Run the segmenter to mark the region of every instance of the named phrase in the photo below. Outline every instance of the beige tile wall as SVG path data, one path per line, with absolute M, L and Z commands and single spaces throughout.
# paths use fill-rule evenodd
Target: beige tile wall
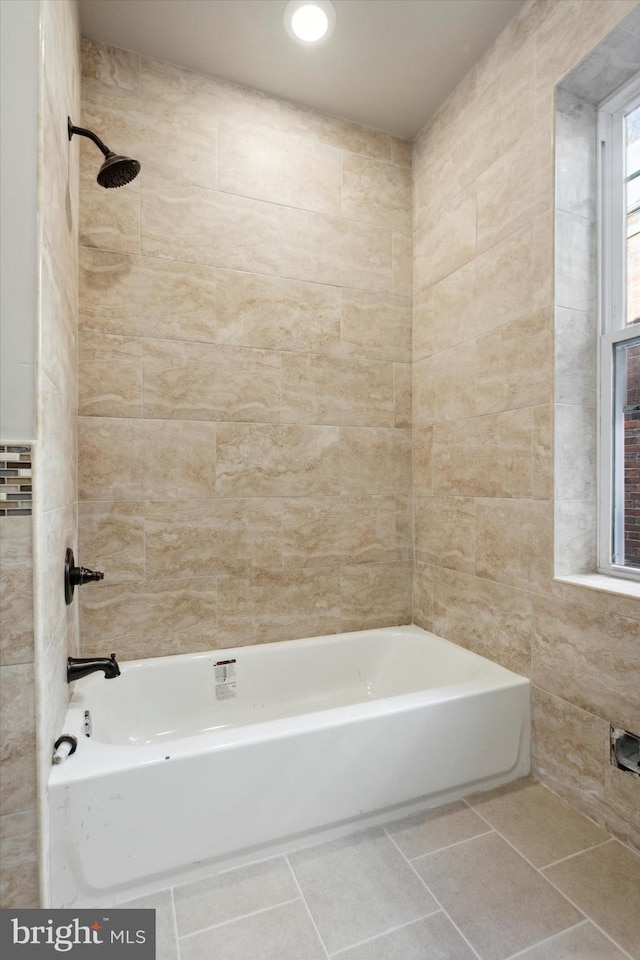
M 60 733 L 69 695 L 65 671 L 65 656 L 78 650 L 78 608 L 65 608 L 62 579 L 65 546 L 76 546 L 77 508 L 77 440 L 76 355 L 77 325 L 78 157 L 76 145 L 68 143 L 67 115 L 79 116 L 80 44 L 76 0 L 40 0 L 38 41 L 40 78 L 38 185 L 39 228 L 37 253 L 40 277 L 36 393 L 36 442 L 33 446 L 33 517 L 2 518 L 0 527 L 2 578 L 1 718 L 3 746 L 0 767 L 0 902 L 3 908 L 34 907 L 48 903 L 48 827 L 46 792 L 54 741 Z
M 37 770 L 40 847 L 40 903 L 48 903 L 48 877 L 49 835 L 46 791 L 54 742 L 62 730 L 69 694 L 66 679 L 66 656 L 78 653 L 78 603 L 65 607 L 62 576 L 67 545 L 77 553 L 77 323 L 79 190 L 77 138 L 68 141 L 67 116 L 78 123 L 80 99 L 80 38 L 77 6 L 74 0 L 40 0 L 43 77 L 40 109 L 39 206 L 40 228 L 40 346 L 37 380 L 37 450 L 34 479 L 35 676 L 37 696 Z
M 140 159 L 141 177 L 121 190 L 105 192 L 94 183 L 100 157 L 91 143 L 81 143 L 79 366 L 80 555 L 84 564 L 105 570 L 105 582 L 81 591 L 82 640 L 85 653 L 117 652 L 124 659 L 292 638 L 405 622 L 411 619 L 410 477 L 411 471 L 411 150 L 404 141 L 131 53 L 83 41 L 83 125 L 96 130 L 110 147 Z
M 526 6 L 417 138 L 414 150 L 414 462 L 415 544 L 414 621 L 533 678 L 533 771 L 552 788 L 632 844 L 639 841 L 640 782 L 611 768 L 608 762 L 609 722 L 640 733 L 640 602 L 553 582 L 552 450 L 553 354 L 553 86 L 638 5 L 636 0 L 536 0 Z M 581 430 L 578 422 L 566 424 L 567 442 Z

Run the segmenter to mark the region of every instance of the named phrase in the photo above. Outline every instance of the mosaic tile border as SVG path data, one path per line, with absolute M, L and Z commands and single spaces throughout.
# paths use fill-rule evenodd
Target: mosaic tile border
M 33 478 L 32 467 L 32 445 L 10 444 L 0 444 L 0 517 L 23 516 L 30 516 L 32 512 L 32 482 Z

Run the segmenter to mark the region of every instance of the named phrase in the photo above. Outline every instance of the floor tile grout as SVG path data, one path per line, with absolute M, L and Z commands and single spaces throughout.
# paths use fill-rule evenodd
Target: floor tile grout
M 574 924 L 561 931 L 555 933 L 535 943 L 520 950 L 516 953 L 511 955 L 504 960 L 517 960 L 517 958 L 521 957 L 529 951 L 542 945 L 550 943 L 570 931 L 589 923 L 589 921 L 586 917 L 583 919 L 578 921 Z
M 303 904 L 306 910 L 312 925 L 314 929 L 327 959 L 329 958 L 329 952 L 325 944 L 303 892 L 301 886 L 289 859 L 289 855 L 285 853 L 284 857 L 291 875 L 298 890 Z
M 544 868 L 539 868 L 534 864 L 505 837 L 498 829 L 494 827 L 494 831 L 507 844 L 548 883 L 570 903 L 583 917 L 591 922 L 593 926 L 617 947 L 618 947 L 629 960 L 634 960 L 623 947 L 601 928 L 597 922 L 582 909 L 556 884 L 542 872 Z M 609 839 L 596 846 L 602 846 L 614 839 L 613 837 L 609 837 Z M 578 853 L 582 854 L 594 848 L 587 848 Z M 487 822 L 486 817 L 481 817 Z M 576 854 L 572 856 L 577 856 L 580 854 Z
M 174 887 L 170 887 L 169 892 L 171 904 L 172 922 L 177 954 L 177 960 L 181 960 L 180 940 L 178 932 L 177 913 L 175 899 Z M 157 948 L 157 942 L 156 944 L 156 950 Z
M 423 885 L 443 913 L 468 946 L 477 959 L 481 960 L 480 956 L 468 939 L 453 920 L 440 901 L 435 895 L 426 882 L 420 875 L 414 866 L 412 861 L 408 860 L 393 838 L 383 826 L 384 831 L 386 835 L 394 845 L 416 876 Z
M 331 960 L 350 950 L 368 943 L 372 943 L 376 940 L 420 922 L 425 919 L 432 917 L 443 911 L 440 907 L 436 907 L 433 911 L 424 914 L 414 919 L 359 941 L 330 954 L 330 960 Z
M 592 850 L 596 849 L 609 843 L 612 841 L 612 837 L 607 837 L 607 839 L 591 846 L 553 861 L 538 868 L 541 872 L 573 858 L 581 855 Z
M 492 828 L 482 832 L 471 837 L 467 837 L 463 839 L 427 852 L 428 853 L 420 854 L 414 857 L 409 857 L 405 854 L 403 854 L 410 863 L 442 852 L 475 840 L 480 837 L 487 836 L 496 831 Z
M 272 904 L 268 906 L 239 915 L 231 918 L 178 936 L 181 941 L 189 938 L 221 927 L 230 925 L 250 917 L 265 913 L 271 910 L 276 909 L 289 904 L 298 902 L 301 898 L 298 896 Z

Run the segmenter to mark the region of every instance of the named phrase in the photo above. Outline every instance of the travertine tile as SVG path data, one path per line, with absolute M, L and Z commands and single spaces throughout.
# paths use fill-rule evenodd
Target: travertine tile
M 79 241 L 81 245 L 121 253 L 140 253 L 140 195 L 135 183 L 129 184 L 117 191 L 106 192 L 97 183 L 82 179 L 80 194 L 80 226 Z
M 387 134 L 362 125 L 321 113 L 311 108 L 285 101 L 279 101 L 278 125 L 286 132 L 305 137 L 349 152 L 387 161 L 392 159 L 392 144 L 395 139 Z
M 230 497 L 336 495 L 340 489 L 340 427 L 322 426 L 228 424 L 217 424 L 216 459 L 216 495 Z
M 338 562 L 380 562 L 399 559 L 396 537 L 396 505 L 393 497 L 382 496 L 378 497 L 346 497 L 319 499 L 291 499 L 283 502 L 283 554 L 285 567 L 330 566 Z
M 225 192 L 329 214 L 341 215 L 342 155 L 339 150 L 299 137 L 289 136 L 265 127 L 222 121 L 218 127 L 219 151 L 219 189 Z
M 79 445 L 80 499 L 89 500 L 199 499 L 215 496 L 215 424 L 184 421 L 151 421 L 92 418 L 79 418 Z
M 441 212 L 440 216 L 417 228 L 416 235 L 415 255 L 423 285 L 431 285 L 459 268 L 476 254 L 476 211 L 475 194 L 470 188 L 459 193 Z
M 428 564 L 423 563 L 416 559 L 414 563 L 413 602 L 413 622 L 429 631 L 433 631 L 433 586 L 436 568 Z
M 156 340 L 145 340 L 143 347 L 143 362 L 144 414 L 146 418 L 218 421 L 280 421 L 280 356 L 278 352 L 222 345 Z
M 414 860 L 413 864 L 453 921 L 481 956 L 499 960 L 575 924 L 583 916 L 510 846 L 493 832 Z M 526 912 L 521 909 L 523 902 L 529 906 Z
M 144 583 L 96 584 L 94 590 L 80 595 L 81 630 L 83 639 L 83 654 L 103 656 L 106 646 L 115 651 L 120 660 L 171 655 L 215 648 L 217 615 L 216 580 L 201 578 L 187 580 Z
M 492 247 L 475 259 L 475 311 L 478 332 L 485 332 L 538 311 L 549 305 L 551 298 L 551 238 L 548 234 L 549 216 L 544 215 L 506 239 Z
M 341 566 L 341 599 L 342 631 L 366 629 L 377 626 L 391 626 L 411 622 L 412 582 L 411 561 L 398 561 L 400 562 L 366 564 L 368 563 L 348 564 Z
M 542 785 L 526 778 L 485 793 L 475 794 L 467 798 L 467 802 L 525 857 L 535 866 L 542 867 L 598 844 L 608 839 L 606 832 L 567 804 Z
M 24 909 L 40 907 L 38 862 L 35 857 L 31 859 L 21 859 L 10 862 L 4 862 L 0 868 L 0 906 L 5 909 Z
M 475 337 L 486 330 L 492 328 L 495 319 L 488 310 L 486 315 L 480 310 L 476 297 L 476 283 L 482 282 L 476 278 L 476 260 L 471 260 L 432 286 L 429 291 L 431 299 L 431 317 L 428 336 L 421 339 L 415 334 L 414 347 L 418 356 L 441 351 Z M 416 304 L 419 300 L 420 287 L 416 292 Z M 415 271 L 420 275 L 420 268 L 418 264 Z
M 599 615 L 581 605 L 537 597 L 534 607 L 532 647 L 532 679 L 537 686 L 598 716 L 607 717 L 614 724 L 633 730 L 640 730 L 640 696 L 637 679 L 640 668 L 640 651 L 638 643 L 638 625 L 636 621 L 610 614 Z
M 434 899 L 417 878 L 395 846 L 380 827 L 359 832 L 354 836 L 290 854 L 289 860 L 318 929 L 329 952 L 337 951 L 437 910 Z
M 640 853 L 640 781 L 625 771 L 619 769 L 610 763 L 605 763 L 604 792 L 605 803 L 604 822 L 608 830 Z
M 476 504 L 476 576 L 497 581 L 527 590 L 545 592 L 551 576 L 551 517 L 549 504 L 545 501 L 496 499 L 492 500 L 478 500 Z
M 476 341 L 473 340 L 420 360 L 413 365 L 413 383 L 414 417 L 416 425 L 427 426 L 453 420 L 461 420 L 473 415 L 476 391 L 475 386 L 476 366 Z
M 140 83 L 140 55 L 134 52 L 111 46 L 84 37 L 81 42 L 82 78 L 86 80 L 91 79 L 96 80 L 104 84 L 111 84 L 130 91 L 138 91 Z
M 401 233 L 393 232 L 392 237 L 392 287 L 390 292 L 397 296 L 406 297 L 411 297 L 413 290 L 413 244 L 411 236 Z
M 0 815 L 19 813 L 36 807 L 36 754 L 35 731 L 35 691 L 33 663 L 4 665 L 0 677 L 0 717 L 3 740 L 0 761 L 2 773 L 0 785 Z
M 386 824 L 385 829 L 406 857 L 412 859 L 488 832 L 491 828 L 462 801 L 457 801 Z
M 543 873 L 582 910 L 623 948 L 636 958 L 640 956 L 634 924 L 620 923 L 620 917 L 636 917 L 640 909 L 640 857 L 613 840 L 548 868 Z
M 340 432 L 340 493 L 352 495 L 394 493 L 409 493 L 411 485 L 411 432 L 405 429 L 366 427 L 341 427 Z
M 482 173 L 477 182 L 477 216 L 478 250 L 482 251 L 511 235 L 551 207 L 553 172 L 553 144 L 551 132 L 540 122 L 532 131 L 529 127 L 517 142 Z
M 391 143 L 392 154 L 391 156 L 392 162 L 411 167 L 412 163 L 413 143 L 408 140 L 404 140 L 400 138 L 394 137 Z
M 439 569 L 433 572 L 433 631 L 524 676 L 530 676 L 531 618 L 531 595 L 524 591 L 448 569 Z
M 605 721 L 534 686 L 532 690 L 532 771 L 535 776 L 575 806 L 594 816 L 601 812 L 604 789 L 604 764 L 608 757 L 609 726 Z
M 434 960 L 439 957 L 443 960 L 473 960 L 474 954 L 442 911 L 422 919 L 411 923 L 399 929 L 364 942 L 339 954 L 341 960 Z
M 66 274 L 74 270 L 74 264 L 67 264 L 63 274 L 56 268 L 54 255 L 45 239 L 42 245 L 40 289 L 40 359 L 41 369 L 61 393 L 75 398 L 77 387 L 77 319 L 75 303 L 75 292 L 67 291 Z M 73 300 L 69 300 L 70 292 Z
M 410 364 L 400 363 L 393 363 L 394 424 L 396 428 L 410 427 L 412 423 L 412 370 Z
M 256 500 L 149 501 L 145 505 L 146 576 L 150 580 L 210 577 L 223 573 L 241 573 L 247 571 L 282 567 L 281 515 L 279 500 Z
M 104 333 L 210 342 L 218 340 L 216 270 L 210 267 L 178 261 L 164 260 L 80 247 L 79 301 L 80 329 L 91 329 Z
M 183 936 L 287 901 L 298 899 L 300 894 L 285 858 L 278 857 L 258 862 L 197 881 L 176 887 L 174 893 L 178 936 Z
M 107 583 L 143 580 L 145 575 L 145 551 L 144 504 L 140 501 L 117 501 L 97 502 L 81 501 L 78 505 L 78 554 L 84 565 L 104 571 Z
M 0 664 L 4 666 L 11 664 L 32 662 L 34 657 L 33 567 L 32 517 L 1 517 L 0 522 Z
M 529 408 L 435 425 L 433 434 L 434 490 L 437 494 L 482 497 L 529 497 L 531 493 L 532 439 L 532 413 Z
M 42 510 L 50 510 L 74 503 L 77 499 L 77 476 L 76 461 L 77 439 L 77 399 L 74 393 L 63 393 L 45 376 L 41 376 L 39 386 L 38 415 L 40 422 L 39 434 L 40 440 L 37 456 L 35 483 L 40 485 L 41 499 Z
M 144 175 L 200 185 L 215 189 L 218 183 L 217 127 L 215 117 L 206 111 L 168 110 L 164 101 L 111 87 L 106 89 L 100 84 L 85 81 L 83 85 L 82 122 L 83 126 L 100 131 L 100 135 L 116 153 L 123 153 L 139 161 Z M 83 176 L 92 175 L 96 164 L 95 149 L 87 140 L 80 143 L 80 169 Z
M 475 515 L 473 499 L 457 497 L 416 497 L 414 504 L 414 533 L 416 558 L 420 561 L 462 571 L 472 574 L 474 570 L 474 527 Z
M 342 348 L 345 353 L 376 360 L 392 360 L 406 362 L 411 362 L 411 301 L 405 298 L 394 297 L 362 291 L 344 289 L 342 295 L 341 336 Z
M 142 417 L 142 343 L 139 339 L 101 334 L 93 331 L 81 331 L 79 337 L 78 370 L 79 416 L 119 417 Z
M 345 152 L 342 163 L 342 216 L 409 233 L 412 228 L 411 193 L 412 180 L 410 168 L 388 163 Z
M 553 407 L 549 405 L 534 407 L 533 412 L 533 429 L 532 464 L 531 493 L 532 497 L 537 499 L 550 500 L 553 492 Z
M 232 271 L 220 270 L 215 295 L 215 323 L 212 328 L 213 336 L 217 341 L 264 348 L 334 354 L 340 351 L 341 293 L 339 288 L 322 284 Z
M 424 496 L 432 493 L 433 483 L 433 427 L 415 427 L 413 431 L 413 469 L 412 473 L 413 487 L 414 496 Z
M 224 647 L 296 639 L 306 636 L 334 634 L 341 631 L 340 604 L 340 570 L 336 567 L 325 570 L 286 570 L 253 571 L 249 576 L 224 576 L 218 578 L 219 626 L 219 645 Z
M 250 957 L 260 960 L 280 960 L 285 957 L 294 957 L 298 960 L 325 960 L 326 955 L 307 911 L 300 901 L 296 901 L 248 915 L 231 922 L 179 939 L 181 960 L 209 960 L 213 956 L 234 960 L 245 960 Z
M 273 274 L 279 273 L 282 241 L 280 237 L 279 208 L 263 201 L 234 196 L 214 190 L 147 176 L 143 180 L 141 190 L 141 252 L 145 255 L 175 260 L 186 260 L 194 263 Z
M 297 279 L 391 292 L 391 237 L 387 231 L 365 224 L 205 189 L 147 177 L 142 184 L 142 252 L 147 255 L 186 260 L 222 267 L 285 276 Z
M 4 864 L 10 861 L 37 859 L 37 820 L 36 809 L 10 814 L 0 817 L 0 848 L 1 854 L 0 858 Z
M 476 343 L 475 400 L 475 411 L 477 415 L 547 403 L 551 401 L 552 336 L 548 310 L 544 310 L 523 319 L 513 322 L 477 339 Z
M 282 418 L 284 422 L 338 424 L 368 426 L 393 426 L 394 409 L 393 368 L 392 363 L 352 358 L 338 358 L 288 353 L 282 355 Z

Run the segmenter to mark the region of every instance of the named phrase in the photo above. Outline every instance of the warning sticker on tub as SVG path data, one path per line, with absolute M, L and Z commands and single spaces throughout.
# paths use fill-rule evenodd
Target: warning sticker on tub
M 215 682 L 215 691 L 217 699 L 229 699 L 235 697 L 237 684 L 236 677 L 236 659 L 219 661 L 214 664 Z

